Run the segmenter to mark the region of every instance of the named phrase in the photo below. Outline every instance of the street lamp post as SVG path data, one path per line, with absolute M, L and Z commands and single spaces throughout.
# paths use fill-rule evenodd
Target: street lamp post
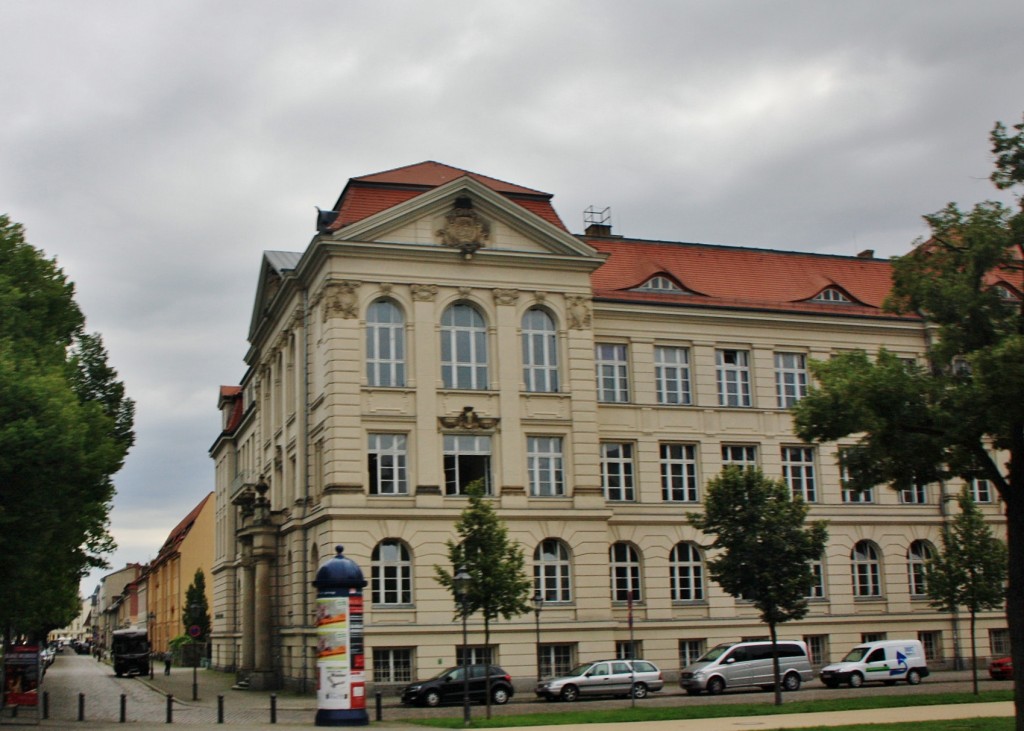
M 467 604 L 471 578 L 464 565 L 459 567 L 458 571 L 453 578 L 453 587 L 459 604 L 462 617 L 462 656 L 463 684 L 463 717 L 465 726 L 470 726 L 471 714 L 469 702 L 469 670 L 467 644 Z
M 535 642 L 536 648 L 537 680 L 539 684 L 542 679 L 541 664 L 541 659 L 540 614 L 543 607 L 544 599 L 540 590 L 536 590 L 533 599 L 535 618 L 535 627 L 536 637 Z

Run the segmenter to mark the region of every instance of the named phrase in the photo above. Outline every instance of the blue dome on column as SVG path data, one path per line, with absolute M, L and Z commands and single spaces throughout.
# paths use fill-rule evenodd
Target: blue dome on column
M 328 560 L 318 569 L 313 585 L 319 590 L 337 588 L 364 588 L 368 583 L 364 578 L 361 568 L 354 561 L 343 555 L 344 547 L 340 545 L 336 545 L 336 556 Z

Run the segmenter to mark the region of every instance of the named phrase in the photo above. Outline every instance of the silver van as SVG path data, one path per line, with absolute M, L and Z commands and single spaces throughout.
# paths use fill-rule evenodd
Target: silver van
M 680 685 L 689 695 L 696 695 L 705 690 L 712 695 L 720 694 L 727 688 L 758 686 L 769 691 L 774 685 L 774 677 L 771 642 L 767 641 L 721 643 L 709 650 L 694 663 L 682 669 L 680 676 Z M 811 680 L 813 675 L 805 642 L 785 640 L 777 642 L 782 690 L 791 691 L 798 690 L 803 682 Z

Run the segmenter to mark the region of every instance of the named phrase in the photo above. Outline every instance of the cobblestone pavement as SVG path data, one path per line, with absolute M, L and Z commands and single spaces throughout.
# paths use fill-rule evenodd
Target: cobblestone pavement
M 6 712 L 0 720 L 0 726 L 38 724 L 47 728 L 105 731 L 117 729 L 166 729 L 169 722 L 196 728 L 225 728 L 262 730 L 315 725 L 316 697 L 281 691 L 273 693 L 233 688 L 234 675 L 201 669 L 195 671 L 196 697 L 193 701 L 193 669 L 173 667 L 170 675 L 164 675 L 161 663 L 155 669 L 154 677 L 116 678 L 110 665 L 69 652 L 59 655 L 46 674 L 42 688 L 47 700 L 47 718 L 38 720 L 33 710 L 23 708 L 16 719 Z M 462 708 L 405 708 L 399 705 L 396 692 L 381 694 L 381 721 L 377 721 L 376 696 L 368 698 L 368 714 L 372 727 L 379 731 L 415 728 L 415 719 L 431 716 L 461 716 Z M 663 690 L 638 703 L 645 705 L 716 704 L 770 702 L 770 695 L 756 691 L 732 693 L 717 697 L 689 697 L 670 684 Z M 970 674 L 946 672 L 933 675 L 919 687 L 903 685 L 870 688 L 872 694 L 932 693 L 970 691 Z M 528 688 L 521 688 L 513 703 L 492 709 L 495 716 L 575 708 L 581 705 L 537 702 Z M 731 726 L 715 721 L 714 729 L 755 727 L 768 729 L 800 727 L 810 720 L 807 715 L 785 722 L 781 717 L 733 719 Z M 635 731 L 710 731 L 710 721 L 690 726 L 688 722 L 640 723 Z M 866 689 L 829 690 L 811 682 L 795 696 L 808 700 L 850 693 L 863 694 Z M 588 710 L 621 707 L 628 699 L 585 701 Z M 1007 715 L 1009 704 L 985 704 L 983 715 Z M 985 678 L 981 689 L 1011 687 Z M 484 718 L 484 707 L 472 707 L 473 718 Z M 854 721 L 848 713 L 840 719 L 847 723 Z M 120 721 L 123 695 L 125 723 Z M 919 713 L 908 706 L 906 713 Z

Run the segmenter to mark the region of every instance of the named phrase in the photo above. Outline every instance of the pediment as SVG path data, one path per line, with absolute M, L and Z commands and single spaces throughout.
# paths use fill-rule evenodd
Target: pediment
M 538 216 L 509 198 L 467 176 L 452 181 L 325 236 L 323 240 L 420 246 L 443 250 L 453 250 L 468 258 L 496 253 L 511 253 L 595 258 L 600 256 L 595 250 L 569 233 Z

